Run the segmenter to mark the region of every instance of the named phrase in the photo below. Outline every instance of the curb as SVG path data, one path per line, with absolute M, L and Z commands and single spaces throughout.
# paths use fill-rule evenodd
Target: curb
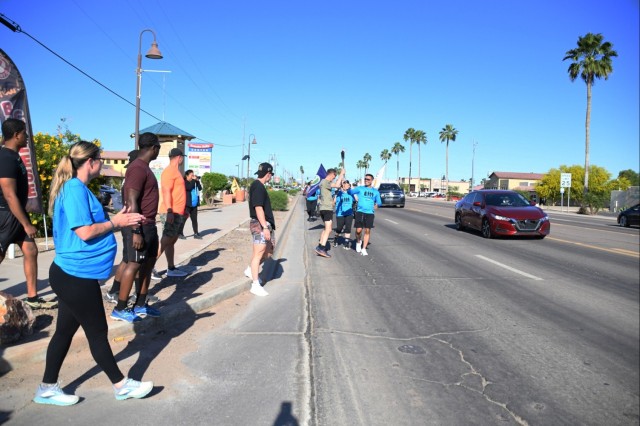
M 208 309 L 223 301 L 227 300 L 249 290 L 250 278 L 243 277 L 205 294 L 190 299 L 184 304 L 177 307 L 167 307 L 162 310 L 162 316 L 157 318 L 147 318 L 143 321 L 133 324 L 122 322 L 112 322 L 107 319 L 109 328 L 108 333 L 109 340 L 117 341 L 136 334 L 163 327 L 188 314 L 197 313 Z M 0 376 L 12 370 L 26 366 L 35 362 L 45 361 L 46 351 L 51 338 L 47 337 L 36 341 L 4 348 L 0 354 Z M 72 347 L 76 349 L 89 346 L 82 328 L 78 330 L 72 341 Z M 287 232 L 290 219 L 298 203 L 298 194 L 292 199 L 292 206 L 285 217 L 281 235 Z M 263 276 L 268 282 L 273 275 L 277 262 L 266 262 L 263 268 Z M 204 248 L 192 254 L 187 260 L 207 249 Z M 221 238 L 237 228 L 234 228 L 221 235 L 216 239 Z M 280 253 L 280 244 L 275 249 L 274 256 Z

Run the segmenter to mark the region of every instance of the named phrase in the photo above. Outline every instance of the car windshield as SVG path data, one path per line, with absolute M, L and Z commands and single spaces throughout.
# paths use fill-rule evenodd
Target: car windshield
M 379 188 L 379 190 L 400 190 L 400 187 L 396 184 L 381 184 Z
M 521 195 L 517 193 L 508 193 L 502 194 L 495 193 L 491 194 L 487 194 L 485 199 L 488 206 L 511 207 L 525 207 L 530 206 L 530 203 Z

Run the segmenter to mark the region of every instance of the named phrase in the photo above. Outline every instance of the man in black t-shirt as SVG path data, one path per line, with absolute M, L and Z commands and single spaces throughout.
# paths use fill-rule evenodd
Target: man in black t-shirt
M 34 240 L 37 230 L 31 223 L 25 208 L 28 200 L 28 182 L 27 169 L 19 154 L 19 150 L 27 146 L 27 138 L 25 122 L 17 119 L 9 118 L 2 123 L 2 132 L 4 144 L 0 148 L 0 264 L 4 259 L 9 245 L 14 243 L 19 245 L 24 255 L 23 262 L 27 288 L 27 298 L 24 302 L 34 309 L 51 309 L 57 306 L 56 302 L 47 301 L 37 296 L 37 260 L 38 250 Z
M 260 265 L 269 257 L 273 254 L 275 243 L 275 220 L 273 214 L 269 197 L 265 185 L 271 178 L 273 174 L 273 168 L 271 164 L 267 163 L 261 163 L 256 174 L 258 177 L 251 185 L 249 189 L 249 197 L 250 229 L 252 235 L 253 247 L 251 263 L 245 271 L 245 275 L 252 280 L 251 293 L 260 296 L 267 296 L 268 294 L 262 286 L 259 277 L 259 273 Z

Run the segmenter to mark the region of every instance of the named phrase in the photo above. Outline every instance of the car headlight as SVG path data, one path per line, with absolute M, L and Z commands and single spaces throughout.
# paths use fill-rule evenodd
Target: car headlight
M 548 215 L 546 215 L 540 219 L 540 221 L 541 223 L 549 220 L 549 219 Z
M 502 216 L 494 214 L 492 214 L 492 217 L 497 220 L 506 221 L 508 222 L 512 220 L 511 219 L 507 217 Z

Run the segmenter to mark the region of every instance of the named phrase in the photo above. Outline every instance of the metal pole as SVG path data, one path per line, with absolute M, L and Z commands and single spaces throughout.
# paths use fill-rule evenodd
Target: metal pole
M 137 59 L 137 67 L 136 71 L 137 75 L 136 98 L 135 117 L 135 150 L 139 149 L 139 129 L 140 107 L 141 79 L 141 62 L 142 58 L 141 53 L 141 47 L 142 35 L 143 31 L 140 34 L 140 41 L 138 54 Z

